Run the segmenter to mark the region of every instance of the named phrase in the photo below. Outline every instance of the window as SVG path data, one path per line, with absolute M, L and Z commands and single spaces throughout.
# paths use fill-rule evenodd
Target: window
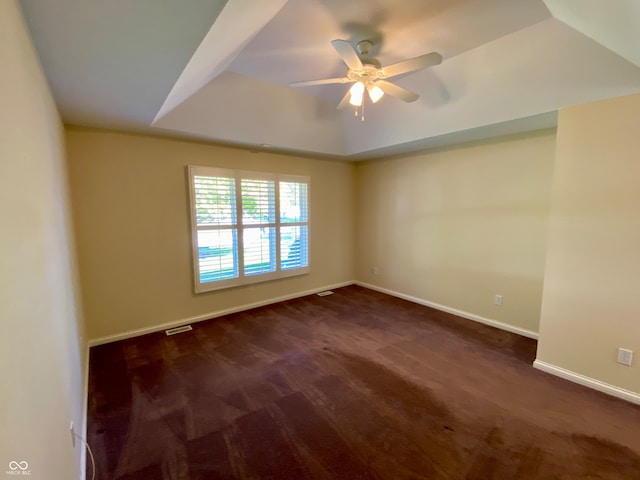
M 308 212 L 309 178 L 305 177 L 236 171 L 207 167 L 189 166 L 195 285 L 196 293 L 301 274 L 309 273 L 309 225 Z

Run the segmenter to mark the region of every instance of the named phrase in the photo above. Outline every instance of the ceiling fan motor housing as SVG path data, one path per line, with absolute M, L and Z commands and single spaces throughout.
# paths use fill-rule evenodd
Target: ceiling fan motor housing
M 384 78 L 383 73 L 378 65 L 365 63 L 363 59 L 363 70 L 348 70 L 347 76 L 350 81 L 361 81 L 366 85 L 371 82 L 375 80 L 380 78 Z
M 370 49 L 372 48 L 373 44 L 370 40 L 363 40 L 357 43 L 357 49 L 360 58 L 362 62 L 365 67 L 368 65 L 372 66 L 380 70 L 381 66 L 380 61 L 375 58 L 369 56 Z

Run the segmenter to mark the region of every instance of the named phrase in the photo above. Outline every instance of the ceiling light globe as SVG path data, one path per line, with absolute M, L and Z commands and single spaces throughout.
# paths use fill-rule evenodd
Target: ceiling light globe
M 350 89 L 350 92 L 352 96 L 362 96 L 364 92 L 365 88 L 364 84 L 361 82 L 355 82 Z
M 384 93 L 381 88 L 376 85 L 372 85 L 374 86 L 368 88 L 368 93 L 370 98 L 373 103 L 376 103 L 383 97 Z
M 349 90 L 350 94 L 350 98 L 349 103 L 354 106 L 361 106 L 363 101 L 363 96 L 365 88 L 364 84 L 360 82 L 356 82 Z
M 354 95 L 352 94 L 350 98 L 349 103 L 354 106 L 361 106 L 363 101 L 363 95 Z

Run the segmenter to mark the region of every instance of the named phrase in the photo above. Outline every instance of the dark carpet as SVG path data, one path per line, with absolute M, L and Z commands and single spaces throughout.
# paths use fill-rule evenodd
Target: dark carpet
M 532 369 L 536 346 L 534 341 L 354 285 L 336 290 L 334 296 L 310 296 L 194 324 L 194 331 L 169 337 L 159 333 L 91 348 L 90 367 L 88 441 L 94 450 L 99 479 L 135 480 L 222 479 L 502 479 L 640 479 L 640 408 Z

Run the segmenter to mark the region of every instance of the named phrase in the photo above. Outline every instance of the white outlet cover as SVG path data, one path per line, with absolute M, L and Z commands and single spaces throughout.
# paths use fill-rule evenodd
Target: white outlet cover
M 618 355 L 617 359 L 618 363 L 622 364 L 623 365 L 631 366 L 632 362 L 633 355 L 633 351 L 629 350 L 630 349 L 619 348 L 618 351 Z

